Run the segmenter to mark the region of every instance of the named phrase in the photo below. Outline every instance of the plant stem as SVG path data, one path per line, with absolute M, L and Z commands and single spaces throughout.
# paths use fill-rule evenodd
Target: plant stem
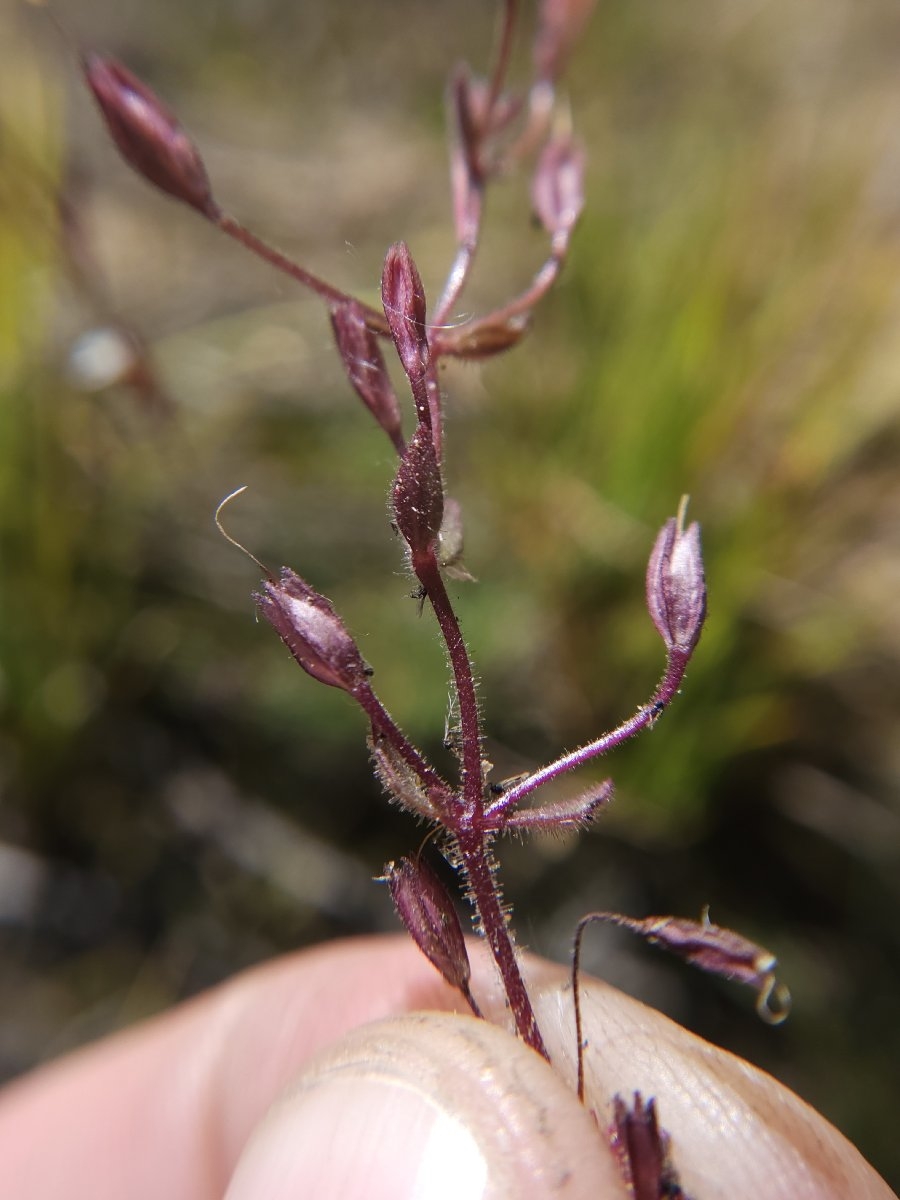
M 461 781 L 463 808 L 448 824 L 456 840 L 470 895 L 502 981 L 518 1032 L 522 1039 L 545 1058 L 549 1059 L 521 973 L 492 868 L 483 825 L 484 811 L 484 773 L 481 726 L 471 662 L 433 551 L 413 558 L 413 566 L 434 610 L 451 662 L 460 717 L 462 748 Z
M 470 821 L 478 822 L 483 814 L 484 775 L 481 726 L 472 667 L 462 634 L 443 581 L 434 551 L 430 550 L 424 554 L 413 557 L 413 568 L 433 608 L 449 657 L 453 674 L 460 718 L 460 729 L 462 745 L 461 790 L 466 814 Z
M 382 734 L 427 787 L 443 793 L 449 800 L 452 796 L 452 790 L 449 785 L 430 765 L 411 743 L 396 724 L 373 691 L 368 685 L 363 685 L 354 690 L 353 695 L 370 719 L 374 730 Z
M 518 11 L 518 0 L 505 0 L 503 9 L 501 31 L 497 52 L 491 75 L 486 111 L 486 124 L 490 123 L 491 115 L 502 90 L 509 64 Z
M 266 262 L 314 292 L 331 307 L 351 301 L 353 297 L 316 276 L 265 242 L 228 213 L 218 210 L 210 218 L 217 228 Z M 382 336 L 391 336 L 384 314 L 370 306 L 357 301 L 363 313 L 367 326 L 375 333 Z
M 531 1002 L 520 970 L 506 917 L 499 896 L 484 835 L 479 829 L 469 828 L 456 835 L 462 865 L 468 882 L 470 897 L 476 908 L 481 927 L 487 940 L 502 981 L 519 1036 L 538 1053 L 549 1061 L 549 1055 L 540 1032 Z
M 564 773 L 608 752 L 655 722 L 677 693 L 684 676 L 689 656 L 677 651 L 671 651 L 666 671 L 649 703 L 643 706 L 631 717 L 597 739 L 561 757 L 509 788 L 487 811 L 487 815 L 492 816 L 514 806 L 534 790 Z

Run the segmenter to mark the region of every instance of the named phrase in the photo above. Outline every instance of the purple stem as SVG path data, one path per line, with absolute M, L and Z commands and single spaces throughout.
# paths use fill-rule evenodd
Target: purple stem
M 467 649 L 440 572 L 434 550 L 413 558 L 413 568 L 433 608 L 450 660 L 458 702 L 463 753 L 461 772 L 461 787 L 467 818 L 478 823 L 483 813 L 484 773 L 482 755 L 482 735 L 473 672 Z
M 501 33 L 496 57 L 491 75 L 487 102 L 485 124 L 489 128 L 491 115 L 501 92 L 508 69 L 518 12 L 518 0 L 506 0 L 502 17 Z
M 516 956 L 505 913 L 500 900 L 483 834 L 478 830 L 470 828 L 457 834 L 456 838 L 469 887 L 469 893 L 478 913 L 479 920 L 501 977 L 518 1033 L 522 1040 L 549 1061 L 549 1054 L 544 1043 Z
M 555 283 L 564 262 L 565 254 L 556 250 L 535 275 L 529 287 L 507 304 L 461 327 L 468 339 L 480 328 L 505 324 L 519 316 L 528 315 Z M 445 331 L 437 328 L 433 331 L 432 342 L 433 354 L 435 358 L 454 355 L 455 329 Z
M 483 211 L 484 182 L 485 174 L 482 169 L 478 189 L 478 207 L 468 234 L 458 246 L 454 260 L 447 277 L 442 294 L 434 312 L 433 323 L 437 327 L 445 325 L 469 277 L 479 244 Z M 501 30 L 495 61 L 492 69 L 484 116 L 484 122 L 480 132 L 478 158 L 482 157 L 480 151 L 484 141 L 484 134 L 491 129 L 493 111 L 499 98 L 509 66 L 513 39 L 518 16 L 518 0 L 505 0 Z
M 210 219 L 217 228 L 266 262 L 314 292 L 330 306 L 348 302 L 354 298 L 311 273 L 265 242 L 226 212 L 220 210 L 211 215 Z M 384 314 L 357 300 L 362 311 L 367 325 L 376 334 L 389 337 L 390 333 Z
M 673 649 L 670 653 L 665 673 L 649 703 L 643 706 L 631 717 L 599 738 L 559 758 L 513 786 L 487 808 L 486 815 L 493 817 L 512 807 L 539 787 L 563 774 L 607 753 L 653 723 L 676 695 L 683 679 L 690 655 Z
M 431 324 L 438 330 L 447 324 L 451 311 L 455 305 L 469 277 L 478 247 L 481 225 L 481 213 L 483 205 L 479 202 L 478 218 L 473 229 L 465 240 L 458 246 L 454 260 L 446 280 L 444 288 L 431 320 Z
M 481 726 L 471 662 L 433 551 L 413 557 L 413 566 L 433 608 L 450 658 L 459 709 L 463 758 L 461 771 L 462 809 L 451 817 L 447 824 L 456 839 L 471 898 L 501 978 L 519 1034 L 525 1042 L 545 1058 L 549 1059 L 519 967 L 506 916 L 497 890 L 484 830 L 484 773 Z

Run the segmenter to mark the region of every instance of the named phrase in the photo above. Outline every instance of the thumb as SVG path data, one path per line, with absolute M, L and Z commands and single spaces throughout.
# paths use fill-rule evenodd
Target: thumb
M 539 1200 L 564 1194 L 572 1200 L 616 1200 L 627 1195 L 592 1118 L 563 1080 L 543 1059 L 505 1032 L 482 1020 L 427 1012 L 362 1027 L 310 1063 L 257 1128 L 239 1160 L 225 1200 L 314 1196 L 319 1200 L 459 1200 Z

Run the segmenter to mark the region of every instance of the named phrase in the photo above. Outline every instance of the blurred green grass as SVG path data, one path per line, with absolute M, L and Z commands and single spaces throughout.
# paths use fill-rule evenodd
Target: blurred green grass
M 635 3 L 602 6 L 570 79 L 574 119 L 590 150 L 589 204 L 563 281 L 520 350 L 481 369 L 448 367 L 450 489 L 467 512 L 467 564 L 480 582 L 454 589 L 482 682 L 493 759 L 511 772 L 598 733 L 647 697 L 662 663 L 643 605 L 643 567 L 656 530 L 687 491 L 705 532 L 711 616 L 680 701 L 652 733 L 609 763 L 619 797 L 596 837 L 503 848 L 507 885 L 523 941 L 564 958 L 576 916 L 593 907 L 692 914 L 703 904 L 778 952 L 798 1005 L 782 1031 L 760 1030 L 737 998 L 609 937 L 591 967 L 777 1073 L 835 1120 L 889 1178 L 900 1178 L 890 1112 L 898 1050 L 898 761 L 898 327 L 900 19 L 888 1 Z M 216 535 L 210 516 L 223 494 L 250 483 L 226 524 L 266 562 L 287 562 L 333 598 L 359 637 L 381 692 L 402 724 L 439 755 L 447 693 L 443 656 L 426 619 L 418 620 L 384 511 L 392 455 L 347 391 L 320 308 L 128 175 L 108 145 L 71 64 L 38 16 L 13 13 L 0 65 L 0 618 L 1 876 L 4 1023 L 0 1052 L 5 1073 L 153 1010 L 269 953 L 353 930 L 392 927 L 384 893 L 366 880 L 419 836 L 382 802 L 369 778 L 358 716 L 342 697 L 314 688 L 252 617 L 253 569 Z M 407 237 L 433 295 L 451 253 L 439 98 L 449 63 L 463 54 L 483 64 L 491 14 L 475 3 L 459 4 L 452 27 L 430 6 L 157 5 L 149 18 L 94 0 L 70 15 L 82 37 L 122 56 L 176 107 L 199 139 L 225 202 L 314 269 L 373 299 L 385 245 Z M 472 307 L 520 285 L 542 258 L 519 188 L 510 183 L 493 197 Z M 76 338 L 115 322 L 147 342 L 151 378 L 87 392 L 71 376 Z

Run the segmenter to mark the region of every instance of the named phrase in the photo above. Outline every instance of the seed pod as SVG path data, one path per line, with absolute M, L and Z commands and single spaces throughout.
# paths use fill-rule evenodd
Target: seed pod
M 366 321 L 362 308 L 356 300 L 349 300 L 336 306 L 331 313 L 332 325 L 338 350 L 349 380 L 380 426 L 388 435 L 398 451 L 402 452 L 403 444 L 400 407 L 376 338 Z
M 208 176 L 199 151 L 173 114 L 153 92 L 119 62 L 90 53 L 83 60 L 84 72 L 113 140 L 123 157 L 140 175 L 165 192 L 188 204 L 208 217 L 215 216 L 217 208 L 212 198 Z
M 584 208 L 584 189 L 585 155 L 583 149 L 567 134 L 552 137 L 545 145 L 538 160 L 532 182 L 531 196 L 534 212 L 552 238 L 555 250 L 563 249 Z
M 450 895 L 432 868 L 422 859 L 402 858 L 399 864 L 387 863 L 385 874 L 398 915 L 418 947 L 448 983 L 463 994 L 475 1014 L 481 1015 L 471 994 L 469 986 L 471 970 L 463 932 Z
M 420 423 L 404 451 L 392 489 L 392 501 L 395 521 L 398 529 L 408 544 L 413 557 L 432 552 L 439 534 L 443 517 L 444 505 L 442 481 L 430 429 Z
M 366 681 L 371 671 L 364 661 L 356 644 L 330 602 L 288 568 L 283 568 L 279 582 L 270 580 L 263 584 L 263 590 L 254 597 L 262 614 L 275 629 L 302 668 L 322 683 L 350 692 Z
M 646 580 L 647 605 L 652 619 L 668 650 L 689 656 L 700 638 L 706 613 L 706 589 L 699 526 L 695 521 L 684 531 L 680 517 L 668 520 L 658 535 L 649 561 Z

